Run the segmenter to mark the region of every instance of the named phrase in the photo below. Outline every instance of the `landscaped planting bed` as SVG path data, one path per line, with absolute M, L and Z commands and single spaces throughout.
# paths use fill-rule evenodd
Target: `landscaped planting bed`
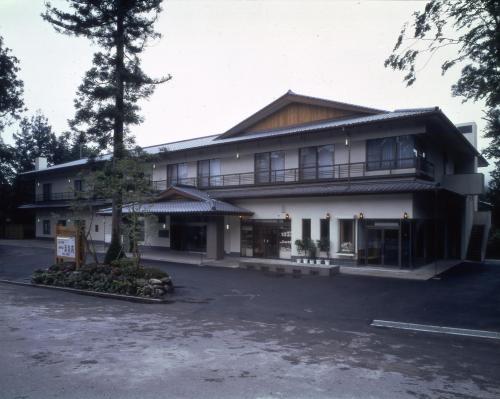
M 74 263 L 70 262 L 55 264 L 46 269 L 40 269 L 35 271 L 32 276 L 32 283 L 36 284 L 61 287 L 65 287 L 84 290 L 150 298 L 161 298 L 173 291 L 173 285 L 169 275 L 165 272 L 155 268 L 150 268 L 136 265 L 133 259 L 122 259 L 113 262 L 109 265 L 99 264 L 86 264 L 77 269 Z

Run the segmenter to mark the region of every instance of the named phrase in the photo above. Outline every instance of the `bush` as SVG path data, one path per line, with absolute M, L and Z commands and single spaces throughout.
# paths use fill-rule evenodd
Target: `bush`
M 173 286 L 170 278 L 168 274 L 156 268 L 147 268 L 137 265 L 133 259 L 122 258 L 114 261 L 109 265 L 87 264 L 76 270 L 74 263 L 64 263 L 52 265 L 47 270 L 39 269 L 32 274 L 32 282 L 36 284 L 60 286 L 102 292 L 114 293 L 128 295 L 152 297 L 158 298 L 173 290 Z

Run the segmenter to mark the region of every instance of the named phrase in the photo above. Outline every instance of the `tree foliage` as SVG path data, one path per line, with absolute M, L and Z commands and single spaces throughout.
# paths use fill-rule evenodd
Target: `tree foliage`
M 23 83 L 18 76 L 19 68 L 19 62 L 17 58 L 11 54 L 11 50 L 5 46 L 3 38 L 0 35 L 0 134 L 4 127 L 10 122 L 12 118 L 18 118 L 20 112 L 22 112 L 24 108 L 23 95 Z
M 162 0 L 67 0 L 69 11 L 60 10 L 48 4 L 45 13 L 41 16 L 55 27 L 57 31 L 69 35 L 86 37 L 99 46 L 101 50 L 94 54 L 92 67 L 87 72 L 78 90 L 75 102 L 76 114 L 71 123 L 72 128 L 86 137 L 87 141 L 96 143 L 99 150 L 103 150 L 112 144 L 113 152 L 112 166 L 125 157 L 126 149 L 126 141 L 125 134 L 129 132 L 127 128 L 142 121 L 137 103 L 141 99 L 148 98 L 153 93 L 155 86 L 170 79 L 170 76 L 158 79 L 151 78 L 142 70 L 140 57 L 150 39 L 160 38 L 160 34 L 153 29 L 161 9 Z M 121 208 L 123 192 L 116 190 L 113 194 L 112 231 L 112 242 L 117 244 L 121 235 Z M 113 173 L 120 179 L 121 173 L 117 168 Z
M 385 66 L 407 73 L 403 79 L 409 87 L 417 78 L 417 63 L 423 56 L 426 60 L 424 65 L 442 48 L 452 46 L 456 47 L 456 55 L 444 61 L 441 68 L 443 74 L 455 66 L 461 66 L 461 74 L 456 83 L 452 85 L 452 95 L 461 97 L 466 101 L 484 101 L 485 106 L 484 115 L 486 122 L 484 137 L 489 139 L 489 144 L 483 151 L 483 155 L 495 161 L 495 167 L 491 174 L 488 197 L 493 204 L 493 223 L 500 230 L 500 0 L 430 0 L 422 11 L 414 13 L 413 23 L 404 25 L 396 42 L 393 52 L 385 61 Z

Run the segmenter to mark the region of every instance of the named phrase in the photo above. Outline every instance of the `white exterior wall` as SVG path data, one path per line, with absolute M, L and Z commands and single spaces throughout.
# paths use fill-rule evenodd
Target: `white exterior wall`
M 385 218 L 390 219 L 401 219 L 406 211 L 409 217 L 413 218 L 413 200 L 411 194 L 394 194 L 392 195 L 374 195 L 304 198 L 270 199 L 249 199 L 233 201 L 237 206 L 245 208 L 254 212 L 252 219 L 284 219 L 287 212 L 291 218 L 292 248 L 292 255 L 297 256 L 298 254 L 294 244 L 295 240 L 302 238 L 302 219 L 311 219 L 311 240 L 320 240 L 320 219 L 326 218 L 326 213 L 330 214 L 330 251 L 333 258 L 338 250 L 338 239 L 339 219 L 352 219 L 362 211 L 365 219 Z
M 73 226 L 75 220 L 85 220 L 87 232 L 90 226 L 90 236 L 93 241 L 104 241 L 106 232 L 111 232 L 111 218 L 106 216 L 95 215 L 88 214 L 76 215 L 68 209 L 63 210 L 41 210 L 36 212 L 35 223 L 36 238 L 53 238 L 55 235 L 55 227 L 59 220 L 66 220 L 66 226 Z M 43 234 L 43 220 L 50 220 L 50 226 L 51 230 L 49 235 Z M 95 231 L 96 224 L 98 227 L 98 232 Z

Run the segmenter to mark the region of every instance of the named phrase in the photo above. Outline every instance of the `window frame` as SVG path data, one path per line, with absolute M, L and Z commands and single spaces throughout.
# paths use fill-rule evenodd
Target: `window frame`
M 50 235 L 51 233 L 51 223 L 50 219 L 44 219 L 42 222 L 42 234 L 45 235 Z
M 182 180 L 184 180 L 188 179 L 188 163 L 186 162 L 177 162 L 179 163 L 168 164 L 166 165 L 167 185 L 168 186 L 182 184 Z M 184 177 L 179 177 L 179 166 L 182 166 L 185 165 L 186 171 L 186 176 Z M 172 168 L 175 167 L 175 179 L 171 179 L 169 176 L 169 168 Z M 173 183 L 175 180 L 175 184 Z
M 220 186 L 222 181 L 221 178 L 221 158 L 210 158 L 212 159 L 197 160 L 197 174 L 198 186 L 205 187 Z M 212 162 L 219 162 L 219 173 L 212 175 Z M 208 163 L 208 175 L 203 175 L 200 173 L 201 167 L 204 163 Z M 203 183 L 204 179 L 206 182 L 206 184 Z
M 338 236 L 339 237 L 338 248 L 337 252 L 339 253 L 346 254 L 354 254 L 356 249 L 356 238 L 355 234 L 356 226 L 355 219 L 339 219 L 338 222 L 338 227 L 339 231 Z M 344 223 L 350 223 L 352 227 L 351 228 L 351 237 L 350 237 L 352 241 L 346 241 L 343 233 L 342 224 Z M 352 246 L 352 250 L 345 250 L 347 251 L 342 250 L 342 244 L 347 242 L 351 242 Z
M 285 173 L 286 151 L 282 150 L 277 150 L 275 151 L 260 152 L 254 154 L 254 169 L 255 183 L 262 184 L 278 182 L 285 182 Z M 273 154 L 278 154 L 282 155 L 283 165 L 283 169 L 273 169 Z M 267 168 L 263 169 L 258 169 L 257 166 L 258 165 L 257 158 L 265 155 L 267 156 Z M 264 176 L 267 174 L 266 178 L 261 180 L 259 176 Z M 277 174 L 272 172 L 282 172 Z
M 299 180 L 315 180 L 330 179 L 334 177 L 335 155 L 335 144 L 331 143 L 332 144 L 326 144 L 313 146 L 303 147 L 299 148 L 299 152 L 298 156 L 299 160 Z M 304 165 L 302 157 L 303 151 L 313 149 L 315 158 L 314 162 L 314 166 L 309 166 L 306 168 L 314 168 L 314 173 L 313 177 L 308 177 L 309 174 L 304 173 Z M 327 147 L 332 147 L 332 163 L 329 165 L 322 165 L 320 166 L 319 162 L 320 156 L 319 158 L 320 149 L 324 148 Z M 320 168 L 332 167 L 332 175 L 327 177 L 320 177 L 319 173 Z
M 425 158 L 425 147 L 418 139 L 417 135 L 411 134 L 406 135 L 390 136 L 368 139 L 365 141 L 365 163 L 367 171 L 377 171 L 395 169 L 399 169 L 412 168 L 416 167 L 416 159 L 419 157 Z M 412 143 L 412 151 L 413 156 L 409 158 L 401 158 L 401 144 L 403 143 L 403 139 L 411 139 Z M 385 140 L 389 140 L 393 141 L 393 145 L 392 156 L 390 160 L 383 159 L 383 145 Z M 369 160 L 370 153 L 369 145 L 375 143 L 380 141 L 381 145 L 378 149 L 378 160 Z M 389 167 L 384 165 L 390 163 Z

